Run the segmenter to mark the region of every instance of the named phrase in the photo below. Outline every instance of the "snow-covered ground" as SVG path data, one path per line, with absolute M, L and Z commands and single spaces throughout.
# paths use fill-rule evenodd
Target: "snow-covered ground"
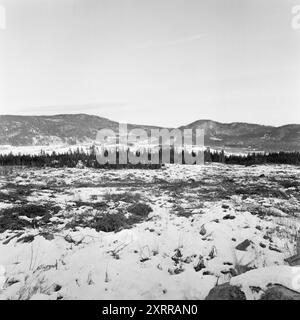
M 300 167 L 282 165 L 245 167 L 211 164 L 203 166 L 170 165 L 158 170 L 133 170 L 60 169 L 0 168 L 0 299 L 204 299 L 215 285 L 227 282 L 240 287 L 249 299 L 258 299 L 268 284 L 279 283 L 300 293 L 299 268 L 288 266 L 284 259 L 296 254 L 296 240 L 300 222 Z M 148 207 L 150 212 L 141 212 Z

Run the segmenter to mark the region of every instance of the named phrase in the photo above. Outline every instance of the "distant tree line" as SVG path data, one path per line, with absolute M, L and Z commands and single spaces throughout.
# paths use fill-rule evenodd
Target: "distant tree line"
M 136 156 L 140 156 L 142 152 L 147 152 L 148 163 L 141 163 L 133 164 L 129 163 L 125 164 L 119 164 L 119 151 L 116 152 L 116 164 L 99 164 L 96 157 L 95 149 L 92 146 L 88 152 L 87 152 L 79 148 L 73 151 L 70 150 L 64 153 L 60 153 L 52 152 L 51 154 L 47 154 L 43 151 L 36 155 L 20 154 L 12 154 L 0 155 L 0 166 L 19 166 L 42 167 L 81 167 L 104 168 L 114 168 L 118 169 L 127 168 L 140 168 L 155 169 L 159 168 L 164 164 L 168 162 L 162 162 L 162 152 L 161 147 L 158 152 L 159 163 L 151 163 L 151 154 L 148 150 L 136 151 L 127 151 L 128 156 L 134 152 Z M 246 155 L 226 155 L 223 150 L 221 151 L 211 151 L 209 148 L 203 151 L 204 162 L 208 163 L 213 162 L 229 164 L 247 165 L 266 164 L 283 164 L 300 165 L 300 152 L 282 152 L 260 153 L 253 153 Z M 169 163 L 174 163 L 179 152 L 182 152 L 182 163 L 185 164 L 185 153 L 171 148 L 170 153 L 170 159 Z M 196 157 L 198 150 L 197 152 L 191 151 L 190 154 Z
M 283 164 L 296 165 L 300 165 L 300 152 L 273 152 L 269 153 L 253 153 L 246 155 L 248 156 L 230 155 L 226 156 L 225 162 L 229 164 L 255 165 L 256 164 Z

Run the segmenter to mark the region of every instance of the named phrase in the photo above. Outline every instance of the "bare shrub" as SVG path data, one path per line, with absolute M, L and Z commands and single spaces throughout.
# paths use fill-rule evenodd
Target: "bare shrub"
M 149 213 L 153 211 L 151 207 L 148 205 L 144 203 L 139 202 L 132 205 L 128 208 L 128 212 L 138 216 L 142 216 L 143 217 L 148 216 Z
M 121 213 L 119 213 L 113 214 L 106 213 L 102 215 L 95 218 L 93 222 L 93 227 L 94 227 L 96 231 L 102 231 L 107 232 L 118 231 L 123 228 L 128 226 L 128 219 Z
M 21 230 L 27 227 L 36 227 L 48 223 L 53 214 L 56 214 L 61 208 L 58 206 L 49 203 L 41 205 L 31 203 L 26 205 L 11 207 L 13 208 L 8 208 L 1 210 L 0 215 L 0 232 L 4 232 L 6 230 Z M 19 216 L 25 216 L 30 219 L 33 221 L 28 220 L 20 219 Z M 40 218 L 36 221 L 35 218 Z

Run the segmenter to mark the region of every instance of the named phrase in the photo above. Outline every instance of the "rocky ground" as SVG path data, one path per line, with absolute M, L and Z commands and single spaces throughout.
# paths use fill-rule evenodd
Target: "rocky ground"
M 221 298 L 260 299 L 298 298 L 300 291 L 300 267 L 290 266 L 285 260 L 297 253 L 297 234 L 300 222 L 300 167 L 278 165 L 270 166 L 229 166 L 218 164 L 210 164 L 203 166 L 170 165 L 158 170 L 121 170 L 0 168 L 0 299 L 217 299 Z

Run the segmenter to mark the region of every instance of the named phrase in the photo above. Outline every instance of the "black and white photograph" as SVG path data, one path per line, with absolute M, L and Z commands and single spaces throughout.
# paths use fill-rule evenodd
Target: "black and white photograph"
M 300 300 L 300 0 L 0 0 L 0 300 L 83 300 L 106 301 L 108 306 L 98 310 L 99 315 L 124 315 L 131 318 L 140 314 L 199 314 L 199 300 Z M 148 301 L 147 309 L 134 308 L 134 301 Z M 132 307 L 120 307 L 125 300 L 132 300 Z M 171 301 L 182 301 L 176 307 Z

